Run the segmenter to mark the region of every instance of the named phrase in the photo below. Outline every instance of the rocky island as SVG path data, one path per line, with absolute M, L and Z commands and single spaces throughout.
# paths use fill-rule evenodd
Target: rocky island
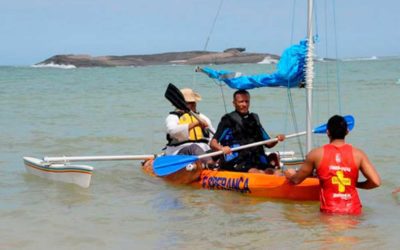
M 128 66 L 166 65 L 188 65 L 211 64 L 224 64 L 247 63 L 275 63 L 279 60 L 279 56 L 271 54 L 261 53 L 247 53 L 244 48 L 232 48 L 221 52 L 199 51 L 176 52 L 162 53 L 158 54 L 140 55 L 112 56 L 101 56 L 93 57 L 89 55 L 56 55 L 34 65 L 35 66 L 41 66 L 62 65 L 72 67 L 105 67 Z

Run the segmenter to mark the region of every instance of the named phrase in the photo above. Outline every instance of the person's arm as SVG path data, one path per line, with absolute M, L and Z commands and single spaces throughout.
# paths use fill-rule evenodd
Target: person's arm
M 208 126 L 207 122 L 201 119 L 195 119 L 193 122 L 189 123 L 188 127 L 188 131 L 192 129 L 197 126 L 199 126 L 203 128 L 209 127 Z
M 281 134 L 279 134 L 275 137 L 279 140 L 277 141 L 271 142 L 264 145 L 265 147 L 270 148 L 274 147 L 279 141 L 284 141 L 285 139 L 285 135 Z M 261 131 L 263 140 L 268 140 L 272 138 L 269 135 L 261 125 Z
M 224 151 L 224 154 L 230 154 L 231 152 L 231 151 L 230 147 L 226 146 L 222 146 L 219 142 L 219 139 L 222 135 L 224 131 L 228 126 L 228 121 L 229 121 L 224 115 L 218 125 L 218 126 L 217 130 L 214 135 L 210 143 L 210 146 L 212 150 L 217 151 Z
M 360 170 L 366 179 L 366 180 L 361 182 L 357 182 L 356 186 L 357 188 L 366 189 L 372 189 L 380 186 L 381 185 L 381 181 L 380 177 L 375 168 L 369 160 L 366 154 L 362 151 L 358 149 L 354 149 L 356 154 L 356 157 L 359 157 L 360 161 Z
M 168 115 L 165 121 L 166 125 L 167 133 L 173 138 L 179 141 L 184 141 L 189 139 L 189 131 L 192 129 L 197 126 L 205 127 L 209 126 L 207 122 L 201 119 L 200 120 L 194 119 L 194 121 L 188 124 L 179 124 L 179 118 L 177 115 L 171 114 L 169 115 Z
M 207 124 L 207 128 L 212 132 L 210 133 L 215 134 L 215 130 L 210 119 L 206 116 L 204 114 L 200 113 L 200 115 L 199 115 L 202 120 L 205 120 L 203 121 Z
M 275 137 L 279 140 L 272 142 L 268 143 L 265 145 L 267 148 L 271 148 L 275 146 L 277 143 L 285 140 L 285 135 L 281 134 L 280 134 Z
M 312 174 L 315 164 L 318 151 L 314 150 L 312 150 L 307 156 L 304 163 L 303 164 L 298 171 L 294 171 L 293 169 L 285 170 L 284 173 L 286 177 L 291 183 L 296 184 L 300 184 L 303 180 L 312 175 Z
M 165 121 L 166 127 L 166 132 L 173 138 L 179 141 L 183 141 L 188 140 L 189 136 L 189 125 L 187 124 L 178 124 L 179 122 L 179 118 L 177 115 L 171 114 L 169 115 L 168 115 Z
M 232 152 L 230 147 L 228 146 L 222 146 L 214 137 L 211 141 L 210 145 L 211 149 L 213 149 L 215 151 L 223 151 L 225 155 L 226 154 L 230 154 Z
M 396 189 L 392 191 L 392 194 L 395 194 L 400 192 L 400 187 L 396 188 Z

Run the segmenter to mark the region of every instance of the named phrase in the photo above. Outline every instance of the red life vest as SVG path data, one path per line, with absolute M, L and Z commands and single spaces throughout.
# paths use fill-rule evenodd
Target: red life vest
M 323 157 L 321 162 L 317 169 L 317 174 L 320 181 L 320 211 L 327 213 L 350 214 L 356 215 L 357 214 L 361 214 L 362 206 L 356 189 L 356 185 L 358 178 L 359 170 L 355 163 L 353 153 L 353 148 L 349 143 L 338 147 L 331 144 L 328 144 L 323 146 Z

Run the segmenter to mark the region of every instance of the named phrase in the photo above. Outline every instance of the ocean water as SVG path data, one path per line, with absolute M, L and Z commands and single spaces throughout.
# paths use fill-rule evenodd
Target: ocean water
M 391 193 L 400 183 L 399 131 L 400 59 L 387 59 L 318 63 L 314 91 L 314 125 L 325 123 L 330 116 L 337 113 L 352 114 L 356 120 L 356 125 L 347 140 L 366 152 L 382 177 L 382 187 L 372 190 L 359 190 L 365 211 L 361 217 L 320 215 L 318 202 L 298 202 L 255 198 L 229 192 L 201 190 L 185 186 L 174 186 L 142 173 L 139 161 L 87 162 L 95 168 L 90 187 L 86 189 L 69 184 L 54 182 L 28 174 L 24 168 L 22 157 L 140 154 L 158 153 L 165 144 L 164 117 L 174 108 L 163 96 L 167 85 L 171 82 L 180 87 L 192 87 L 204 97 L 197 108 L 208 115 L 216 126 L 224 112 L 232 110 L 231 97 L 233 90 L 220 86 L 200 73 L 194 73 L 193 66 L 157 66 L 143 67 L 70 69 L 15 67 L 0 67 L 0 249 L 188 249 L 270 249 L 295 247 L 301 249 L 317 248 L 322 249 L 397 249 L 398 221 L 400 213 L 400 195 Z M 252 89 L 251 111 L 259 113 L 263 125 L 271 135 L 295 132 L 286 89 Z M 304 131 L 305 89 L 294 89 L 289 93 L 293 101 L 297 127 Z M 235 70 L 250 74 L 274 71 L 274 65 L 243 64 L 214 67 Z M 297 140 L 288 140 L 276 149 L 300 151 Z M 323 134 L 314 138 L 317 145 L 328 141 Z

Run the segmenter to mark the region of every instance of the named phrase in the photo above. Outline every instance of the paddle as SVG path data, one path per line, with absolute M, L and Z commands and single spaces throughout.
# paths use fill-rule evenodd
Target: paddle
M 344 118 L 347 124 L 349 132 L 350 131 L 354 128 L 355 122 L 354 117 L 350 115 L 345 115 Z M 327 128 L 327 124 L 323 124 L 315 128 L 314 129 L 312 132 L 318 134 L 322 134 L 326 133 Z
M 74 156 L 66 157 L 68 156 L 56 157 L 45 157 L 42 159 L 46 162 L 56 163 L 57 162 L 66 162 L 87 161 L 105 161 L 126 160 L 141 160 L 154 159 L 155 155 L 110 155 L 108 156 Z
M 164 96 L 170 101 L 172 105 L 179 109 L 189 113 L 195 117 L 196 119 L 200 121 L 200 119 L 199 115 L 192 111 L 187 105 L 183 95 L 179 89 L 174 85 L 171 83 L 169 83 Z M 215 134 L 208 128 L 205 129 L 212 134 Z
M 165 98 L 169 100 L 173 106 L 174 106 L 178 109 L 182 110 L 186 112 L 191 112 L 190 108 L 188 107 L 186 103 L 183 95 L 179 89 L 174 85 L 171 83 L 169 83 L 164 96 L 165 96 Z
M 218 151 L 214 152 L 200 155 L 173 155 L 161 156 L 155 159 L 153 166 L 154 172 L 159 176 L 165 176 L 176 172 L 184 168 L 189 164 L 201 159 L 208 157 L 211 157 L 223 154 L 223 151 Z M 238 151 L 244 149 L 262 145 L 272 142 L 278 141 L 277 137 L 272 139 L 266 140 L 252 143 L 234 148 L 231 149 L 232 152 Z M 348 129 L 351 130 L 353 129 L 355 123 L 354 118 L 350 115 L 344 117 L 348 125 Z M 326 123 L 315 128 L 312 132 L 315 133 L 323 133 L 324 128 L 326 133 Z M 285 136 L 287 139 L 307 134 L 305 131 L 288 135 Z

